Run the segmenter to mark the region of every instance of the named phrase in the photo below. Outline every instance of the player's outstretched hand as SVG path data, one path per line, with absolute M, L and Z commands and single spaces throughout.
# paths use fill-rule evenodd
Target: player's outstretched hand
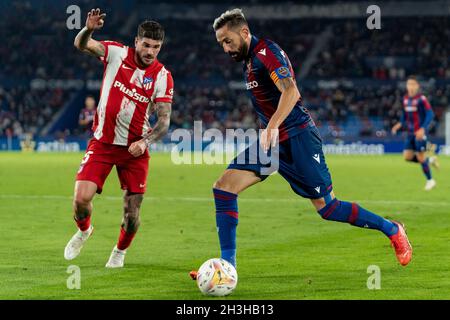
M 141 139 L 141 140 L 134 142 L 131 144 L 128 150 L 134 157 L 137 157 L 143 154 L 147 148 L 147 145 L 144 139 Z
M 100 9 L 98 7 L 97 9 L 93 9 L 89 12 L 87 16 L 86 25 L 87 29 L 92 30 L 94 30 L 102 28 L 104 24 L 104 18 L 106 17 L 106 13 L 100 13 Z
M 274 147 L 277 145 L 278 141 L 279 129 L 267 128 L 262 131 L 260 138 L 260 144 L 264 152 L 267 153 L 270 147 Z

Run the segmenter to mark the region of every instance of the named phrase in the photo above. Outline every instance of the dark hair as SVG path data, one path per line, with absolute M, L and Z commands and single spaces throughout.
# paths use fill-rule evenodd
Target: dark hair
M 237 8 L 236 9 L 225 11 L 227 12 L 222 13 L 219 17 L 214 20 L 213 27 L 214 31 L 216 31 L 226 25 L 227 25 L 231 28 L 240 27 L 244 25 L 248 25 L 248 24 L 244 15 L 241 9 Z
M 407 77 L 407 82 L 409 80 L 413 80 L 417 82 L 418 84 L 419 82 L 419 81 L 416 75 L 411 75 Z
M 137 36 L 139 38 L 150 38 L 150 39 L 163 41 L 164 39 L 165 34 L 164 29 L 161 24 L 155 21 L 151 21 L 147 20 L 138 25 Z

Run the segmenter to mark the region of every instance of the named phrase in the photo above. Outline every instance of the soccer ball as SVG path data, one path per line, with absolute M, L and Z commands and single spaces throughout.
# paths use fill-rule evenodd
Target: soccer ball
M 236 287 L 238 278 L 236 270 L 232 264 L 225 260 L 220 258 L 212 258 L 202 264 L 198 271 L 197 278 L 197 284 L 201 292 L 206 295 L 215 296 L 225 296 L 231 294 Z

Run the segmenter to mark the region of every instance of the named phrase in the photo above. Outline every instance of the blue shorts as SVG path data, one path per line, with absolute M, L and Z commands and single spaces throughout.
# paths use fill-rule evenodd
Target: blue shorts
M 332 190 L 332 184 L 331 177 L 325 159 L 322 148 L 322 141 L 319 132 L 315 126 L 309 126 L 304 129 L 298 134 L 280 143 L 277 148 L 271 148 L 266 156 L 260 147 L 259 140 L 255 142 L 235 158 L 227 168 L 230 169 L 253 171 L 263 180 L 276 171 L 288 182 L 295 193 L 305 198 L 316 199 L 321 198 L 329 194 Z
M 425 152 L 426 150 L 426 148 L 427 140 L 425 136 L 423 140 L 417 140 L 414 135 L 408 135 L 405 141 L 404 148 L 406 150 L 412 150 L 416 152 Z

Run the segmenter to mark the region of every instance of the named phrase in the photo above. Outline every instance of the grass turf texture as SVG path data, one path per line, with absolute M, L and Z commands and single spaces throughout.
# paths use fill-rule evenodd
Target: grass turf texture
M 142 225 L 127 255 L 124 269 L 111 271 L 104 266 L 118 237 L 122 213 L 121 192 L 115 170 L 109 176 L 102 195 L 95 197 L 93 221 L 96 230 L 77 259 L 66 262 L 63 257 L 64 246 L 76 230 L 72 217 L 71 199 L 75 175 L 83 154 L 36 154 L 0 153 L 0 209 L 2 221 L 0 225 L 0 299 L 213 299 L 202 295 L 188 275 L 189 270 L 197 268 L 206 260 L 219 255 L 211 185 L 224 169 L 226 165 L 173 165 L 168 154 L 154 154 L 151 160 L 147 194 L 141 210 Z M 387 238 L 377 231 L 360 229 L 342 223 L 323 221 L 307 200 L 296 196 L 278 174 L 239 195 L 238 260 L 239 283 L 236 290 L 228 299 L 450 299 L 450 279 L 447 274 L 450 263 L 450 210 L 448 172 L 450 158 L 441 157 L 442 172 L 433 171 L 439 186 L 430 192 L 422 191 L 425 181 L 419 166 L 404 162 L 400 155 L 390 156 L 327 156 L 332 175 L 335 193 L 342 200 L 355 200 L 363 206 L 386 217 L 391 217 L 405 222 L 414 250 L 413 261 L 406 268 L 399 265 Z M 378 265 L 381 270 L 381 290 L 367 290 L 368 265 Z M 81 271 L 81 290 L 69 290 L 66 286 L 69 265 L 78 265 Z

